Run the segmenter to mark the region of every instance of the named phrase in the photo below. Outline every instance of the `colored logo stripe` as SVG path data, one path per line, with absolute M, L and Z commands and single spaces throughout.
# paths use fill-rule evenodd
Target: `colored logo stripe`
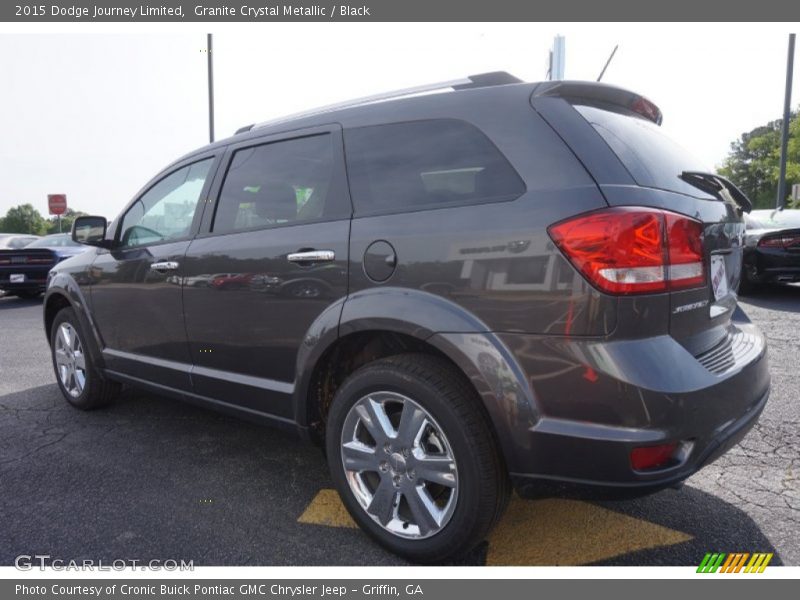
M 757 553 L 759 554 L 754 554 L 744 571 L 746 573 L 763 573 L 773 556 L 773 553 Z
M 733 553 L 729 554 L 723 553 L 706 553 L 703 559 L 697 569 L 697 573 L 715 573 L 718 569 L 720 573 L 739 573 L 744 566 L 744 573 L 763 573 L 773 556 L 773 553 Z
M 701 563 L 697 570 L 698 573 L 715 573 L 727 555 L 724 553 L 707 553 Z

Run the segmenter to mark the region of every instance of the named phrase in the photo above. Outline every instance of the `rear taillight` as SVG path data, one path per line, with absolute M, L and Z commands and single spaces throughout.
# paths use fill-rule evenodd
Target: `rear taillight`
M 616 294 L 656 293 L 705 285 L 705 275 L 702 239 L 703 226 L 700 222 L 685 216 L 662 210 L 632 207 L 616 207 L 579 216 L 551 226 L 549 232 L 553 240 L 572 263 L 590 282 L 604 292 Z
M 797 245 L 800 245 L 800 234 L 787 234 L 789 235 L 784 235 L 762 238 L 758 243 L 758 247 L 771 248 L 786 248 Z
M 704 286 L 705 281 L 702 234 L 703 236 L 703 226 L 701 222 L 681 215 L 664 211 L 664 215 L 666 227 L 666 243 L 668 251 L 668 264 L 669 274 L 668 281 L 670 289 L 681 289 Z

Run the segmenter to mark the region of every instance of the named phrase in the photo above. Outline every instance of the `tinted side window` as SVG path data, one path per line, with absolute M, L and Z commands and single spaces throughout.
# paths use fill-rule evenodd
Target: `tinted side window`
M 356 213 L 361 214 L 431 208 L 449 205 L 516 198 L 525 192 L 525 185 L 514 169 L 489 139 L 475 127 L 463 121 L 453 120 L 427 120 L 357 128 L 345 131 L 345 147 L 352 195 Z
M 209 158 L 182 168 L 168 175 L 156 183 L 135 202 L 124 215 L 120 227 L 120 242 L 123 247 L 154 243 L 181 238 L 189 235 L 191 226 L 204 184 L 213 159 Z
M 234 153 L 221 190 L 212 231 L 217 234 L 318 219 L 324 217 L 327 198 L 331 189 L 333 176 L 334 152 L 332 136 L 328 134 L 270 143 L 238 150 Z

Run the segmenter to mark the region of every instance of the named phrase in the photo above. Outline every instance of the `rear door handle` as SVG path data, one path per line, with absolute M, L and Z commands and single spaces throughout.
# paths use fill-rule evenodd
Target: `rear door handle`
M 166 271 L 177 270 L 179 267 L 179 263 L 174 261 L 165 261 L 163 262 L 156 262 L 151 264 L 150 267 L 151 270 L 162 272 Z
M 310 250 L 287 254 L 287 259 L 289 262 L 296 263 L 310 263 L 329 262 L 335 260 L 335 252 L 331 250 Z

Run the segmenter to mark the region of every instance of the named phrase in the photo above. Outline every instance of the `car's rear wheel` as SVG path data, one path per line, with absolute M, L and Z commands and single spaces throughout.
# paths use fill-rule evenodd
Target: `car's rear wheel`
M 461 374 L 445 360 L 428 355 L 406 354 L 376 361 L 359 369 L 344 382 L 335 395 L 328 417 L 326 436 L 327 455 L 333 480 L 346 507 L 358 524 L 384 547 L 411 560 L 425 563 L 451 560 L 470 551 L 484 539 L 505 508 L 510 492 L 510 485 L 485 414 L 475 392 Z
M 55 317 L 50 334 L 52 360 L 58 384 L 66 400 L 75 407 L 84 410 L 95 408 L 107 404 L 118 394 L 121 387 L 119 383 L 110 381 L 104 378 L 96 366 L 91 350 L 88 346 L 89 341 L 73 309 L 64 307 Z

